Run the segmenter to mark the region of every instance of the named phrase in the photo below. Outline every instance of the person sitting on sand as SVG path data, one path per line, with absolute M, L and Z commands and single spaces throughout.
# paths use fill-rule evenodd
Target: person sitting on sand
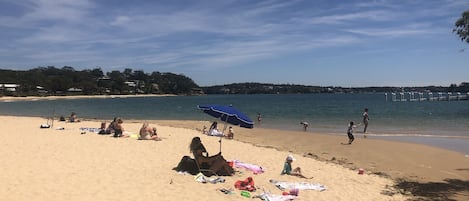
M 77 116 L 75 112 L 72 112 L 69 118 L 69 122 L 73 123 L 74 122 L 79 122 L 81 121 L 77 119 Z
M 229 139 L 233 139 L 234 137 L 234 131 L 232 127 L 231 125 L 228 130 L 228 133 L 224 136 Z
M 223 136 L 223 133 L 219 131 L 217 125 L 218 124 L 215 120 L 215 122 L 213 122 L 209 129 L 208 133 L 207 134 L 211 136 Z
M 314 177 L 308 178 L 301 174 L 301 168 L 299 167 L 294 168 L 296 169 L 292 169 L 291 163 L 296 159 L 292 157 L 294 156 L 288 155 L 284 164 L 284 167 L 281 174 L 283 175 L 285 174 L 290 175 L 297 176 L 301 178 L 303 178 L 310 179 Z
M 124 134 L 124 129 L 122 125 L 123 124 L 123 120 L 121 118 L 117 118 L 117 121 L 116 119 L 117 125 L 116 123 L 114 129 L 114 133 L 113 137 L 129 137 L 129 135 Z
M 202 134 L 207 134 L 207 128 L 204 124 L 202 131 Z
M 145 122 L 142 126 L 139 132 L 139 139 L 142 140 L 152 140 L 159 141 L 162 139 L 158 137 L 156 127 L 150 127 L 148 123 Z
M 114 117 L 113 121 L 107 126 L 109 127 L 106 127 L 106 123 L 104 122 L 101 123 L 101 131 L 98 133 L 104 135 L 110 134 L 113 134 L 115 131 L 115 129 L 117 125 L 117 121 L 118 117 Z
M 230 176 L 234 174 L 234 170 L 229 166 L 227 162 L 221 154 L 221 152 L 215 155 L 211 156 L 210 157 L 206 149 L 202 143 L 200 138 L 198 137 L 194 137 L 191 142 L 189 147 L 190 151 L 193 155 L 200 169 L 209 169 L 214 172 L 219 176 Z

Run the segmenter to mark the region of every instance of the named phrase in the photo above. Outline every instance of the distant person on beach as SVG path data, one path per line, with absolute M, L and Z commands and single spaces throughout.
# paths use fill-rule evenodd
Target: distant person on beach
M 207 128 L 204 124 L 202 131 L 202 134 L 207 134 Z
M 217 125 L 219 124 L 216 122 L 217 121 L 213 122 L 208 131 L 207 135 L 214 136 L 223 136 L 223 133 L 219 131 Z
M 291 163 L 296 159 L 292 157 L 294 156 L 288 155 L 285 161 L 283 169 L 281 173 L 283 176 L 284 174 L 289 175 L 296 176 L 301 178 L 310 179 L 314 177 L 308 178 L 301 174 L 301 168 L 299 167 L 294 168 L 296 169 L 292 169 Z
M 77 116 L 75 112 L 72 112 L 69 118 L 69 122 L 73 123 L 74 122 L 79 122 L 81 121 L 77 119 Z
M 139 139 L 142 140 L 150 140 L 161 141 L 161 138 L 157 136 L 157 131 L 156 127 L 150 127 L 148 123 L 146 121 L 142 126 L 139 132 Z
M 117 126 L 117 119 L 119 119 L 118 117 L 114 117 L 113 121 L 111 122 L 105 130 L 103 134 L 112 134 L 114 133 Z
M 367 137 L 366 134 L 369 121 L 368 108 L 365 108 L 364 110 L 363 117 L 364 131 L 363 129 L 364 137 L 365 138 Z
M 349 140 L 348 144 L 352 144 L 353 140 L 354 142 L 353 130 L 354 126 L 354 122 L 352 121 L 351 121 L 348 126 L 347 133 Z
M 234 131 L 231 125 L 228 130 L 228 132 L 226 136 L 225 137 L 229 139 L 233 139 L 234 137 Z
M 299 123 L 303 126 L 304 131 L 308 131 L 307 130 L 309 126 L 309 123 L 304 121 Z
M 124 134 L 124 129 L 122 125 L 123 124 L 123 120 L 120 118 L 119 118 L 116 120 L 117 124 L 116 123 L 114 133 L 113 137 L 129 137 L 129 135 Z

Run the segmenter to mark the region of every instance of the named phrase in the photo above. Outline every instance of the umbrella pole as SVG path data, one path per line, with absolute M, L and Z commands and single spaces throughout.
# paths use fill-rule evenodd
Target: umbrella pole
M 219 142 L 220 148 L 219 149 L 219 153 L 221 153 L 222 143 L 222 136 L 220 136 Z
M 226 120 L 224 122 L 224 126 L 222 134 L 224 135 L 220 136 L 219 142 L 220 144 L 220 151 L 219 151 L 221 154 L 222 144 L 222 139 L 224 136 L 225 131 L 227 127 L 228 116 L 227 118 L 226 116 Z

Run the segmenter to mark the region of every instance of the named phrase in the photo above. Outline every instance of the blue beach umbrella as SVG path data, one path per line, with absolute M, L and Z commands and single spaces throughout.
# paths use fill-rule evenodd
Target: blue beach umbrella
M 210 115 L 221 120 L 222 121 L 229 123 L 233 125 L 239 125 L 240 127 L 249 128 L 253 128 L 254 124 L 254 122 L 246 115 L 235 108 L 231 106 L 215 105 L 198 105 L 197 108 Z
M 254 122 L 246 115 L 230 105 L 231 106 L 217 105 L 198 105 L 197 108 L 210 115 L 211 116 L 221 120 L 221 121 L 225 122 L 225 127 L 224 125 L 223 134 L 226 129 L 226 123 L 229 123 L 233 125 L 239 125 L 240 127 L 249 128 L 253 128 L 254 124 Z M 220 153 L 221 151 L 221 144 L 222 138 L 221 136 L 219 141 L 220 145 Z

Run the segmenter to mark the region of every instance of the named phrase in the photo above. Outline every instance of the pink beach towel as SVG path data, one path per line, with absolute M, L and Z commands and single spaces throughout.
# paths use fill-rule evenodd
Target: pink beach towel
M 244 168 L 251 171 L 255 174 L 259 174 L 264 172 L 264 170 L 261 166 L 245 163 L 238 160 L 233 160 L 233 166 L 237 168 Z

